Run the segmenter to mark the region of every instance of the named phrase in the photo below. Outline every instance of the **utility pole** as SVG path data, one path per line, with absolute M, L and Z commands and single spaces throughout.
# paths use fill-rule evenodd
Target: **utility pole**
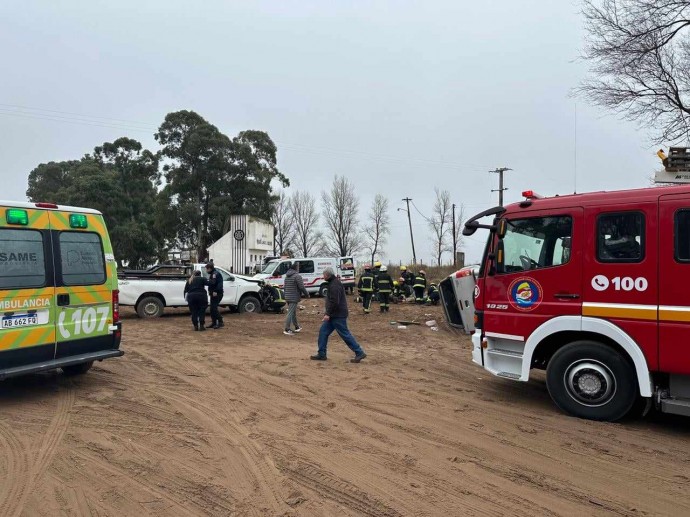
M 453 202 L 452 207 L 452 224 L 453 246 L 453 266 L 457 268 L 457 242 L 456 225 L 456 221 L 455 212 L 456 206 Z
M 411 221 L 410 204 L 411 198 L 407 197 L 402 200 L 405 201 L 407 205 L 407 211 L 408 219 L 410 234 L 412 248 L 413 258 L 413 264 L 416 265 L 416 255 L 414 241 Z
M 495 173 L 499 175 L 499 189 L 492 189 L 492 192 L 499 192 L 499 206 L 503 206 L 503 191 L 508 190 L 507 187 L 504 187 L 504 173 L 507 171 L 511 171 L 512 169 L 506 167 L 502 167 L 488 172 Z

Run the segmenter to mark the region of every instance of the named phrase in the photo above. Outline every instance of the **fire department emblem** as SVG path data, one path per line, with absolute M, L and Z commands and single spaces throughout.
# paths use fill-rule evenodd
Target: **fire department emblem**
M 519 278 L 512 282 L 508 290 L 508 296 L 510 304 L 519 311 L 531 311 L 537 308 L 543 300 L 543 291 L 540 284 L 532 278 Z

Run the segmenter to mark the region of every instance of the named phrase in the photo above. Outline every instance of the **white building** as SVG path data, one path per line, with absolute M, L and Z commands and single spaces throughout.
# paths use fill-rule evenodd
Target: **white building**
M 238 274 L 248 274 L 253 273 L 255 267 L 261 265 L 266 257 L 273 255 L 274 227 L 270 222 L 247 215 L 231 215 L 230 220 L 230 231 L 208 248 L 209 258 L 213 260 L 216 265 Z

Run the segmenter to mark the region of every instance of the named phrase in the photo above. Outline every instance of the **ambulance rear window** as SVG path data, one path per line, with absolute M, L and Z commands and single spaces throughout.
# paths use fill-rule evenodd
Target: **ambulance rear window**
M 99 285 L 106 282 L 106 273 L 102 242 L 99 235 L 95 233 L 75 232 L 61 232 L 59 238 L 63 285 L 72 286 Z
M 0 289 L 17 289 L 42 287 L 46 285 L 46 273 L 43 236 L 40 231 L 20 229 L 0 229 Z

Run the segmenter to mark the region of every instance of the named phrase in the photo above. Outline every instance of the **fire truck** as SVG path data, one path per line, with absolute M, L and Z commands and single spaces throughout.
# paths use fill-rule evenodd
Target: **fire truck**
M 472 360 L 494 375 L 517 381 L 528 381 L 533 369 L 545 370 L 548 392 L 557 406 L 576 417 L 613 422 L 632 412 L 644 412 L 654 404 L 660 411 L 690 416 L 690 184 L 634 190 L 567 195 L 545 198 L 526 190 L 522 202 L 486 210 L 467 221 L 462 233 L 472 236 L 479 228 L 490 231 L 475 288 L 475 331 L 472 337 Z

